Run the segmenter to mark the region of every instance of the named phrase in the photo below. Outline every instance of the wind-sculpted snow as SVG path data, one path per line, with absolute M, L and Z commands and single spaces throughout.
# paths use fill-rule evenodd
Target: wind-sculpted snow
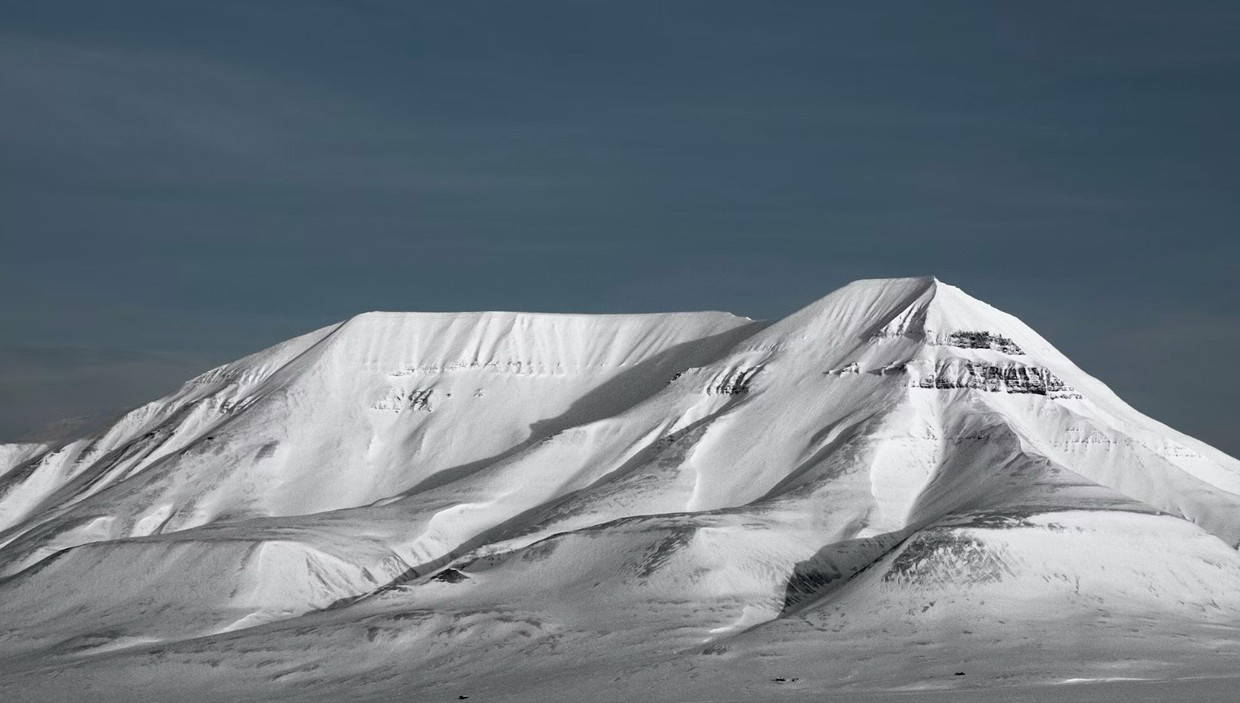
M 1217 674 L 1240 641 L 1240 462 L 1135 412 L 1022 323 L 932 278 L 858 281 L 770 325 L 722 313 L 601 316 L 506 313 L 368 313 L 208 372 L 96 434 L 68 442 L 0 447 L 0 696 L 5 700 L 126 699 L 267 700 L 510 699 L 514 700 L 763 699 L 850 690 L 1046 683 L 1073 678 L 1161 678 Z

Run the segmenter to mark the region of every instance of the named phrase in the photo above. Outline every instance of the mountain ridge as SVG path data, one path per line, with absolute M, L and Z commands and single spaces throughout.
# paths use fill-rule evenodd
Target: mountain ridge
M 719 312 L 599 316 L 525 313 L 364 313 L 206 372 L 165 398 L 138 408 L 104 431 L 63 445 L 0 451 L 0 625 L 0 665 L 22 682 L 51 666 L 99 681 L 152 664 L 151 651 L 260 643 L 294 668 L 317 656 L 327 691 L 365 659 L 340 667 L 321 657 L 343 656 L 337 637 L 375 619 L 364 649 L 387 666 L 466 621 L 470 639 L 416 655 L 424 666 L 401 686 L 448 680 L 451 661 L 495 677 L 503 666 L 628 666 L 670 646 L 694 666 L 734 660 L 724 652 L 789 647 L 788 662 L 834 650 L 836 628 L 870 647 L 887 647 L 873 634 L 885 628 L 917 637 L 958 624 L 991 632 L 997 603 L 1036 632 L 1049 626 L 1043 603 L 1107 628 L 1153 610 L 1186 629 L 1240 624 L 1240 462 L 1136 412 L 1022 322 L 933 277 L 856 281 L 775 322 L 762 322 Z M 241 698 L 271 696 L 274 681 L 238 663 Z M 530 654 L 511 638 L 534 643 L 577 642 L 586 658 Z M 297 648 L 308 622 L 323 628 L 322 640 Z M 427 614 L 406 629 L 389 620 L 412 609 Z M 114 670 L 88 659 L 105 651 L 126 659 Z M 621 656 L 590 648 L 591 637 L 615 640 Z M 375 683 L 377 700 L 395 691 Z

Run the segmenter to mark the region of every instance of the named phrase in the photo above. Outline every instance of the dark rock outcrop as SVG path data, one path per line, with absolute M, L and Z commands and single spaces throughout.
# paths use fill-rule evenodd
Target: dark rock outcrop
M 915 377 L 911 386 L 928 389 L 946 389 L 965 388 L 993 392 L 1019 393 L 1066 398 L 1080 398 L 1077 393 L 1061 379 L 1046 369 L 1018 364 L 996 365 L 970 361 L 956 361 L 937 364 L 931 373 Z
M 989 349 L 1012 355 L 1020 355 L 1024 353 L 1014 341 L 1001 335 L 985 331 L 958 331 L 951 334 L 944 343 L 949 346 L 972 349 Z

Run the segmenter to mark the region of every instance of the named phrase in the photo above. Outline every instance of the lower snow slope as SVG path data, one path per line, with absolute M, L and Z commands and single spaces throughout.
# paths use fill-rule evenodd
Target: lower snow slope
M 1210 661 L 1240 644 L 1240 462 L 1138 414 L 1022 323 L 932 278 L 857 282 L 770 326 L 719 313 L 646 316 L 555 316 L 506 313 L 365 315 L 210 372 L 96 436 L 57 447 L 13 448 L 0 479 L 0 671 L 9 670 L 6 699 L 56 698 L 85 688 L 116 692 L 122 680 L 140 681 L 153 698 L 190 695 L 222 700 L 374 699 L 471 687 L 509 696 L 559 696 L 544 681 L 576 670 L 583 693 L 605 682 L 616 701 L 656 687 L 669 700 L 742 691 L 757 698 L 842 687 L 900 687 L 937 678 L 944 659 L 989 657 L 990 683 L 1211 672 Z

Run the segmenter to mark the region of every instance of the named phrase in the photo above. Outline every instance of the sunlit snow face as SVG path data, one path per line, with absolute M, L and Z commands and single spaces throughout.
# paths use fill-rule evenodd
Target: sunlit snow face
M 0 444 L 0 654 L 0 688 L 14 700 L 71 700 L 89 689 L 103 701 L 131 697 L 134 679 L 158 699 L 271 700 L 273 694 L 306 700 L 439 698 L 497 691 L 519 700 L 598 699 L 632 700 L 655 690 L 689 701 L 799 694 L 991 685 L 1059 686 L 1067 679 L 1216 677 L 1240 646 L 1240 521 L 1240 462 L 1142 416 L 1017 319 L 931 277 L 856 281 L 769 325 L 724 313 L 573 315 L 514 313 L 365 313 L 196 376 L 172 394 L 64 445 Z

